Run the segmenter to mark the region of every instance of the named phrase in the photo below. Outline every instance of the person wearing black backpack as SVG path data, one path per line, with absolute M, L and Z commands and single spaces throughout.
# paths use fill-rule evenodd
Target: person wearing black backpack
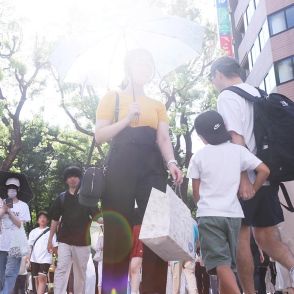
M 58 246 L 58 259 L 57 266 L 54 277 L 54 294 L 62 294 L 66 293 L 67 284 L 72 266 L 74 275 L 74 293 L 85 294 L 86 271 L 88 262 L 90 255 L 90 244 L 91 244 L 89 228 L 92 220 L 98 211 L 97 207 L 88 208 L 81 205 L 78 200 L 78 191 L 83 173 L 79 167 L 71 166 L 64 170 L 64 181 L 67 185 L 68 189 L 57 197 L 52 206 L 50 212 L 51 219 L 52 219 L 48 244 L 48 251 L 52 252 L 53 248 L 52 239 L 58 228 L 57 236 Z
M 290 250 L 281 240 L 279 232 L 276 225 L 284 220 L 283 213 L 279 202 L 278 195 L 279 183 L 267 182 L 256 194 L 251 183 L 254 180 L 255 174 L 242 173 L 239 194 L 245 218 L 241 228 L 237 255 L 238 271 L 239 278 L 244 292 L 249 294 L 254 293 L 254 282 L 253 278 L 254 268 L 252 256 L 250 249 L 250 227 L 253 227 L 254 236 L 258 244 L 262 250 L 289 270 L 292 278 L 292 284 L 294 288 L 294 257 Z M 218 59 L 212 64 L 210 76 L 213 84 L 220 93 L 217 102 L 217 109 L 223 117 L 227 128 L 232 136 L 232 142 L 238 144 L 245 146 L 252 152 L 258 155 L 259 139 L 255 136 L 256 132 L 256 119 L 255 115 L 257 107 L 264 107 L 246 99 L 245 95 L 236 94 L 246 92 L 254 99 L 261 96 L 262 92 L 242 80 L 242 69 L 236 60 L 230 57 L 225 56 Z M 263 141 L 264 145 L 260 148 L 265 150 L 272 147 Z M 276 170 L 271 169 L 271 174 L 275 174 Z M 288 103 L 284 101 L 284 106 Z M 237 89 L 243 90 L 242 92 Z

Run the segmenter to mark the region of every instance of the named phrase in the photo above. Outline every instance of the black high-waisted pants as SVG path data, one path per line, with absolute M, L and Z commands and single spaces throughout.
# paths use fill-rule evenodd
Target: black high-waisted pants
M 165 191 L 167 182 L 167 174 L 164 168 L 162 157 L 156 143 L 156 130 L 148 127 L 140 127 L 136 128 L 127 128 L 120 133 L 113 141 L 111 151 L 108 162 L 108 167 L 106 179 L 106 190 L 102 200 L 102 204 L 104 223 L 104 243 L 102 287 L 102 294 L 108 294 L 112 293 L 123 294 L 127 294 L 127 283 L 129 264 L 129 256 L 132 245 L 132 218 L 134 214 L 135 199 L 137 203 L 141 221 L 142 221 L 152 187 Z M 142 294 L 152 293 L 165 294 L 166 290 L 167 268 L 167 263 L 164 261 L 148 248 L 144 245 L 144 250 L 142 270 Z

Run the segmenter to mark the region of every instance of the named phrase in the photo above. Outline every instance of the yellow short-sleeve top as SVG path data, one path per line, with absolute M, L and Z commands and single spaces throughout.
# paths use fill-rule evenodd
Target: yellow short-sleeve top
M 168 122 L 167 112 L 164 104 L 148 97 L 143 96 L 143 97 L 136 98 L 140 108 L 140 115 L 138 119 L 134 121 L 129 125 L 132 127 L 137 127 L 148 126 L 157 130 L 159 122 Z M 108 120 L 113 121 L 114 119 L 116 96 L 116 92 L 109 92 L 101 99 L 97 109 L 96 116 L 96 120 Z M 130 104 L 133 102 L 133 97 L 119 93 L 119 116 L 118 120 L 121 120 L 127 116 L 129 109 Z

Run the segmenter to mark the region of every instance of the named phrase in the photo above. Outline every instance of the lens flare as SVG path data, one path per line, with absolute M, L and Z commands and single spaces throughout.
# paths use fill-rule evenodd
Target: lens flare
M 99 213 L 93 218 L 97 221 L 99 218 L 101 223 L 101 217 L 103 217 L 104 227 L 104 245 L 105 243 L 109 244 L 108 248 L 105 247 L 103 256 L 104 260 L 104 263 L 113 264 L 119 263 L 125 260 L 129 255 L 132 248 L 132 230 L 130 225 L 128 221 L 124 216 L 117 212 L 108 210 L 103 212 L 103 214 Z M 96 223 L 91 225 L 90 230 L 92 238 L 95 236 L 95 232 L 99 230 Z M 92 245 L 96 242 L 92 240 Z

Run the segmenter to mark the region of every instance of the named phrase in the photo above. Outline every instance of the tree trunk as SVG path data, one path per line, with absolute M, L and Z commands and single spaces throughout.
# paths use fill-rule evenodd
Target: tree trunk
M 9 151 L 7 156 L 2 163 L 0 167 L 0 170 L 7 171 L 12 167 L 13 163 L 16 158 L 18 154 L 21 149 L 21 140 L 20 123 L 18 118 L 14 118 L 13 121 L 13 132 L 11 135 L 11 143 L 12 145 Z

